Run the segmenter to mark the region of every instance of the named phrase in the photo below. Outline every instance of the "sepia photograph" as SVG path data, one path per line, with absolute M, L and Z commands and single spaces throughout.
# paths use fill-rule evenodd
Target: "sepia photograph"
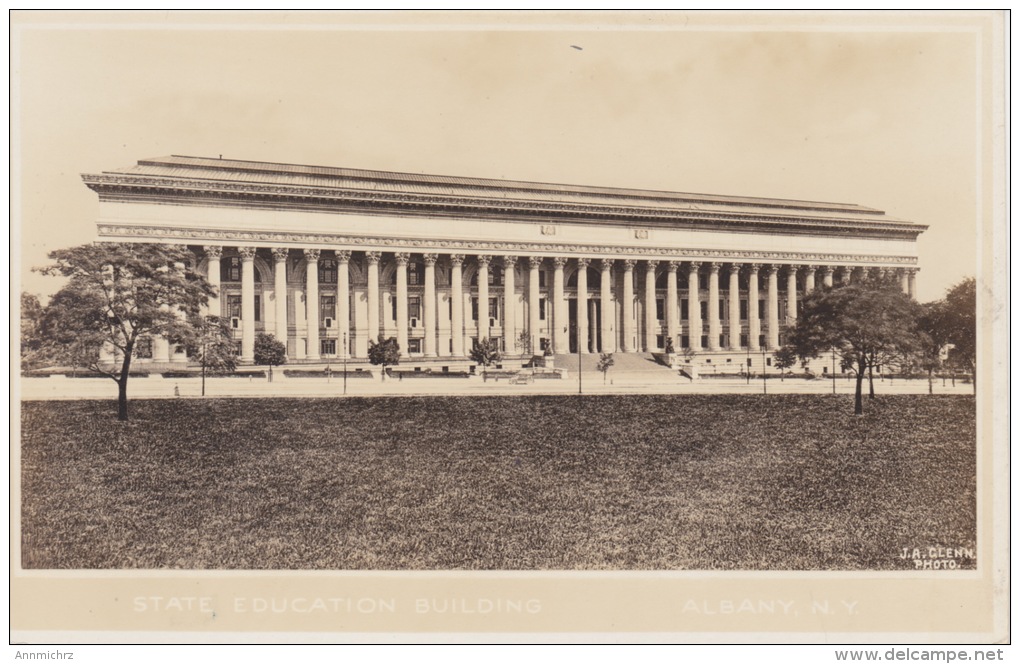
M 1008 358 L 1002 12 L 279 12 L 15 11 L 11 17 L 11 264 L 12 298 L 11 631 L 23 643 L 160 640 L 362 639 L 365 634 L 504 635 L 532 643 L 575 632 L 621 641 L 1008 643 Z

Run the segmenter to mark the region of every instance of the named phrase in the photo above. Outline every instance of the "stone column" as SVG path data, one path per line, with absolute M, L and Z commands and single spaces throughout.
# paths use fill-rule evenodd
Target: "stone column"
M 908 268 L 908 289 L 907 293 L 911 299 L 916 300 L 916 283 L 918 268 Z
M 601 328 L 602 346 L 599 352 L 606 353 L 612 353 L 616 352 L 614 317 L 612 295 L 612 273 L 613 259 L 601 259 L 601 322 Z
M 379 274 L 379 267 L 381 259 L 381 252 L 375 251 L 366 252 L 367 278 L 367 303 L 368 313 L 367 328 L 368 340 L 372 343 L 378 342 L 380 313 Z
M 850 285 L 852 282 L 852 276 L 853 268 L 850 266 L 843 266 L 842 269 L 841 280 L 844 285 Z
M 634 290 L 633 269 L 636 261 L 632 259 L 624 260 L 622 310 L 623 330 L 620 348 L 621 352 L 634 352 L 635 348 L 635 323 L 633 314 L 634 304 Z
M 408 299 L 407 276 L 407 267 L 410 257 L 410 253 L 395 253 L 396 265 L 396 313 L 397 339 L 401 357 L 408 357 Z
M 512 353 L 516 352 L 517 332 L 516 318 L 515 271 L 517 256 L 503 256 L 504 276 L 504 288 L 503 327 L 504 345 L 506 353 Z
M 213 288 L 214 294 L 208 298 L 208 310 L 210 316 L 222 317 L 222 311 L 220 302 L 221 268 L 222 247 L 218 246 L 205 246 L 204 250 L 207 256 L 207 280 Z
M 162 335 L 151 335 L 152 351 L 152 362 L 167 363 L 170 361 L 170 344 L 167 338 Z
M 759 288 L 758 284 L 760 264 L 752 264 L 749 266 L 748 309 L 748 347 L 750 351 L 758 351 L 760 348 L 759 339 L 761 332 L 759 302 Z
M 424 356 L 429 357 L 437 357 L 437 304 L 435 274 L 435 265 L 438 258 L 438 254 L 424 254 L 425 271 L 424 278 L 424 300 L 423 304 L 424 342 Z
M 454 357 L 465 357 L 465 345 L 463 299 L 462 267 L 465 255 L 454 254 L 449 256 L 451 267 L 451 327 L 452 353 Z
M 587 258 L 577 258 L 578 269 L 576 282 L 577 286 L 577 341 L 579 352 L 583 354 L 589 353 L 588 289 L 587 278 L 587 270 L 591 259 Z
M 680 349 L 679 336 L 679 307 L 677 281 L 679 265 L 679 261 L 669 261 L 668 266 L 667 290 L 665 306 L 665 312 L 667 328 L 667 336 L 672 340 L 675 351 Z
M 710 350 L 720 350 L 719 338 L 721 334 L 721 325 L 719 313 L 720 298 L 719 289 L 719 272 L 721 265 L 716 262 L 712 262 L 708 265 L 710 269 L 709 280 L 708 314 L 709 323 L 708 346 Z
M 700 262 L 689 262 L 688 289 L 689 337 L 690 349 L 694 351 L 701 351 L 702 324 L 700 307 L 699 284 L 699 278 L 698 271 L 701 266 Z
M 833 266 L 823 266 L 823 285 L 827 288 L 833 288 L 833 278 L 834 270 Z
M 288 248 L 274 248 L 272 251 L 274 259 L 274 287 L 275 309 L 275 338 L 287 347 L 288 337 L 287 292 L 287 285 L 286 264 L 289 253 Z
M 657 335 L 659 327 L 657 315 L 656 278 L 656 268 L 659 262 L 655 260 L 648 260 L 646 264 L 644 293 L 645 299 L 644 303 L 645 317 L 645 351 L 651 353 L 657 349 Z M 675 278 L 675 269 L 673 273 Z
M 815 289 L 815 279 L 817 266 L 813 265 L 806 266 L 805 287 L 804 291 L 806 295 Z
M 796 323 L 797 315 L 797 280 L 798 266 L 790 265 L 787 269 L 787 310 L 786 323 L 791 326 Z
M 741 321 L 740 316 L 740 305 L 739 278 L 740 266 L 737 264 L 731 264 L 729 278 L 729 350 L 738 350 L 741 348 L 740 341 Z
M 320 307 L 318 287 L 318 262 L 320 255 L 320 249 L 305 249 L 304 253 L 306 260 L 306 289 L 307 340 L 306 359 L 317 361 L 320 357 L 319 330 L 320 324 L 319 315 Z
M 254 362 L 255 316 L 254 267 L 255 247 L 240 247 L 239 251 L 242 261 L 242 338 L 241 361 L 247 363 Z
M 478 263 L 477 284 L 478 314 L 478 336 L 479 342 L 489 338 L 491 333 L 489 323 L 489 291 L 488 286 L 489 266 L 492 256 L 480 255 L 476 258 Z
M 766 349 L 773 352 L 779 348 L 779 316 L 778 293 L 778 266 L 773 264 L 768 267 L 768 307 L 768 326 L 766 342 Z
M 528 328 L 532 343 L 532 354 L 540 354 L 541 350 L 540 343 L 540 279 L 539 274 L 542 263 L 542 257 L 532 256 L 529 259 L 529 278 L 528 299 L 529 313 Z
M 351 250 L 335 250 L 338 266 L 337 295 L 337 322 L 339 333 L 338 343 L 341 347 L 340 352 L 340 358 L 349 357 L 352 340 L 350 314 L 350 298 L 349 265 L 351 254 Z
M 553 285 L 553 338 L 554 352 L 564 354 L 569 353 L 569 324 L 568 305 L 564 295 L 564 269 L 567 259 L 563 257 L 555 257 L 553 260 L 554 264 Z

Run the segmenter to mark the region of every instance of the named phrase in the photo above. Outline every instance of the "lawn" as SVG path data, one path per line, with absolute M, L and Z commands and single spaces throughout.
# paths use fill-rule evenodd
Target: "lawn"
M 22 408 L 22 563 L 27 568 L 648 570 L 653 569 L 841 570 L 908 568 L 898 554 L 904 547 L 975 546 L 975 410 L 972 396 L 880 396 L 861 418 L 851 417 L 852 397 L 809 395 L 406 397 L 402 398 L 139 400 L 131 405 L 132 421 L 117 423 L 112 402 L 25 402 Z

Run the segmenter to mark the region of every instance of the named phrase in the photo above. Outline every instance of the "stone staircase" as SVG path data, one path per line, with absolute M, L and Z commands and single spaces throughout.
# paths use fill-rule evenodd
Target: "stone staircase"
M 607 375 L 611 378 L 633 381 L 640 381 L 644 379 L 651 381 L 660 381 L 685 380 L 677 372 L 664 365 L 657 363 L 651 353 L 613 353 L 614 364 Z M 555 367 L 560 368 L 565 368 L 572 374 L 578 370 L 578 354 L 556 354 L 555 359 Z M 600 358 L 598 354 L 581 354 L 581 370 L 586 375 L 590 373 L 601 376 L 597 369 Z

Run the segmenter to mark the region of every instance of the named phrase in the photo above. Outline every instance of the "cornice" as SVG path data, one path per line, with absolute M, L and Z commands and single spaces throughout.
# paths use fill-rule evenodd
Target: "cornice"
M 102 201 L 139 202 L 187 205 L 245 207 L 318 211 L 372 213 L 411 212 L 428 216 L 448 217 L 469 214 L 479 218 L 518 219 L 564 223 L 582 223 L 597 220 L 644 227 L 675 227 L 679 224 L 690 227 L 773 229 L 796 233 L 808 232 L 839 236 L 847 235 L 916 238 L 927 226 L 887 221 L 819 217 L 808 214 L 782 215 L 749 212 L 684 209 L 542 201 L 474 196 L 457 196 L 325 187 L 198 180 L 194 179 L 120 174 L 82 175 L 85 185 L 98 193 Z
M 196 245 L 223 244 L 227 246 L 243 246 L 254 245 L 268 247 L 286 245 L 298 248 L 315 248 L 334 249 L 338 246 L 354 250 L 373 251 L 400 251 L 456 253 L 472 253 L 551 256 L 632 258 L 654 260 L 686 260 L 699 259 L 748 263 L 752 262 L 833 263 L 840 265 L 859 265 L 864 264 L 906 266 L 916 265 L 918 258 L 911 256 L 844 254 L 834 253 L 728 250 L 688 248 L 678 249 L 597 244 L 590 245 L 553 243 L 432 239 L 410 239 L 379 236 L 359 236 L 343 234 L 207 229 L 197 229 L 147 225 L 122 225 L 99 223 L 98 230 L 100 237 L 166 241 Z

